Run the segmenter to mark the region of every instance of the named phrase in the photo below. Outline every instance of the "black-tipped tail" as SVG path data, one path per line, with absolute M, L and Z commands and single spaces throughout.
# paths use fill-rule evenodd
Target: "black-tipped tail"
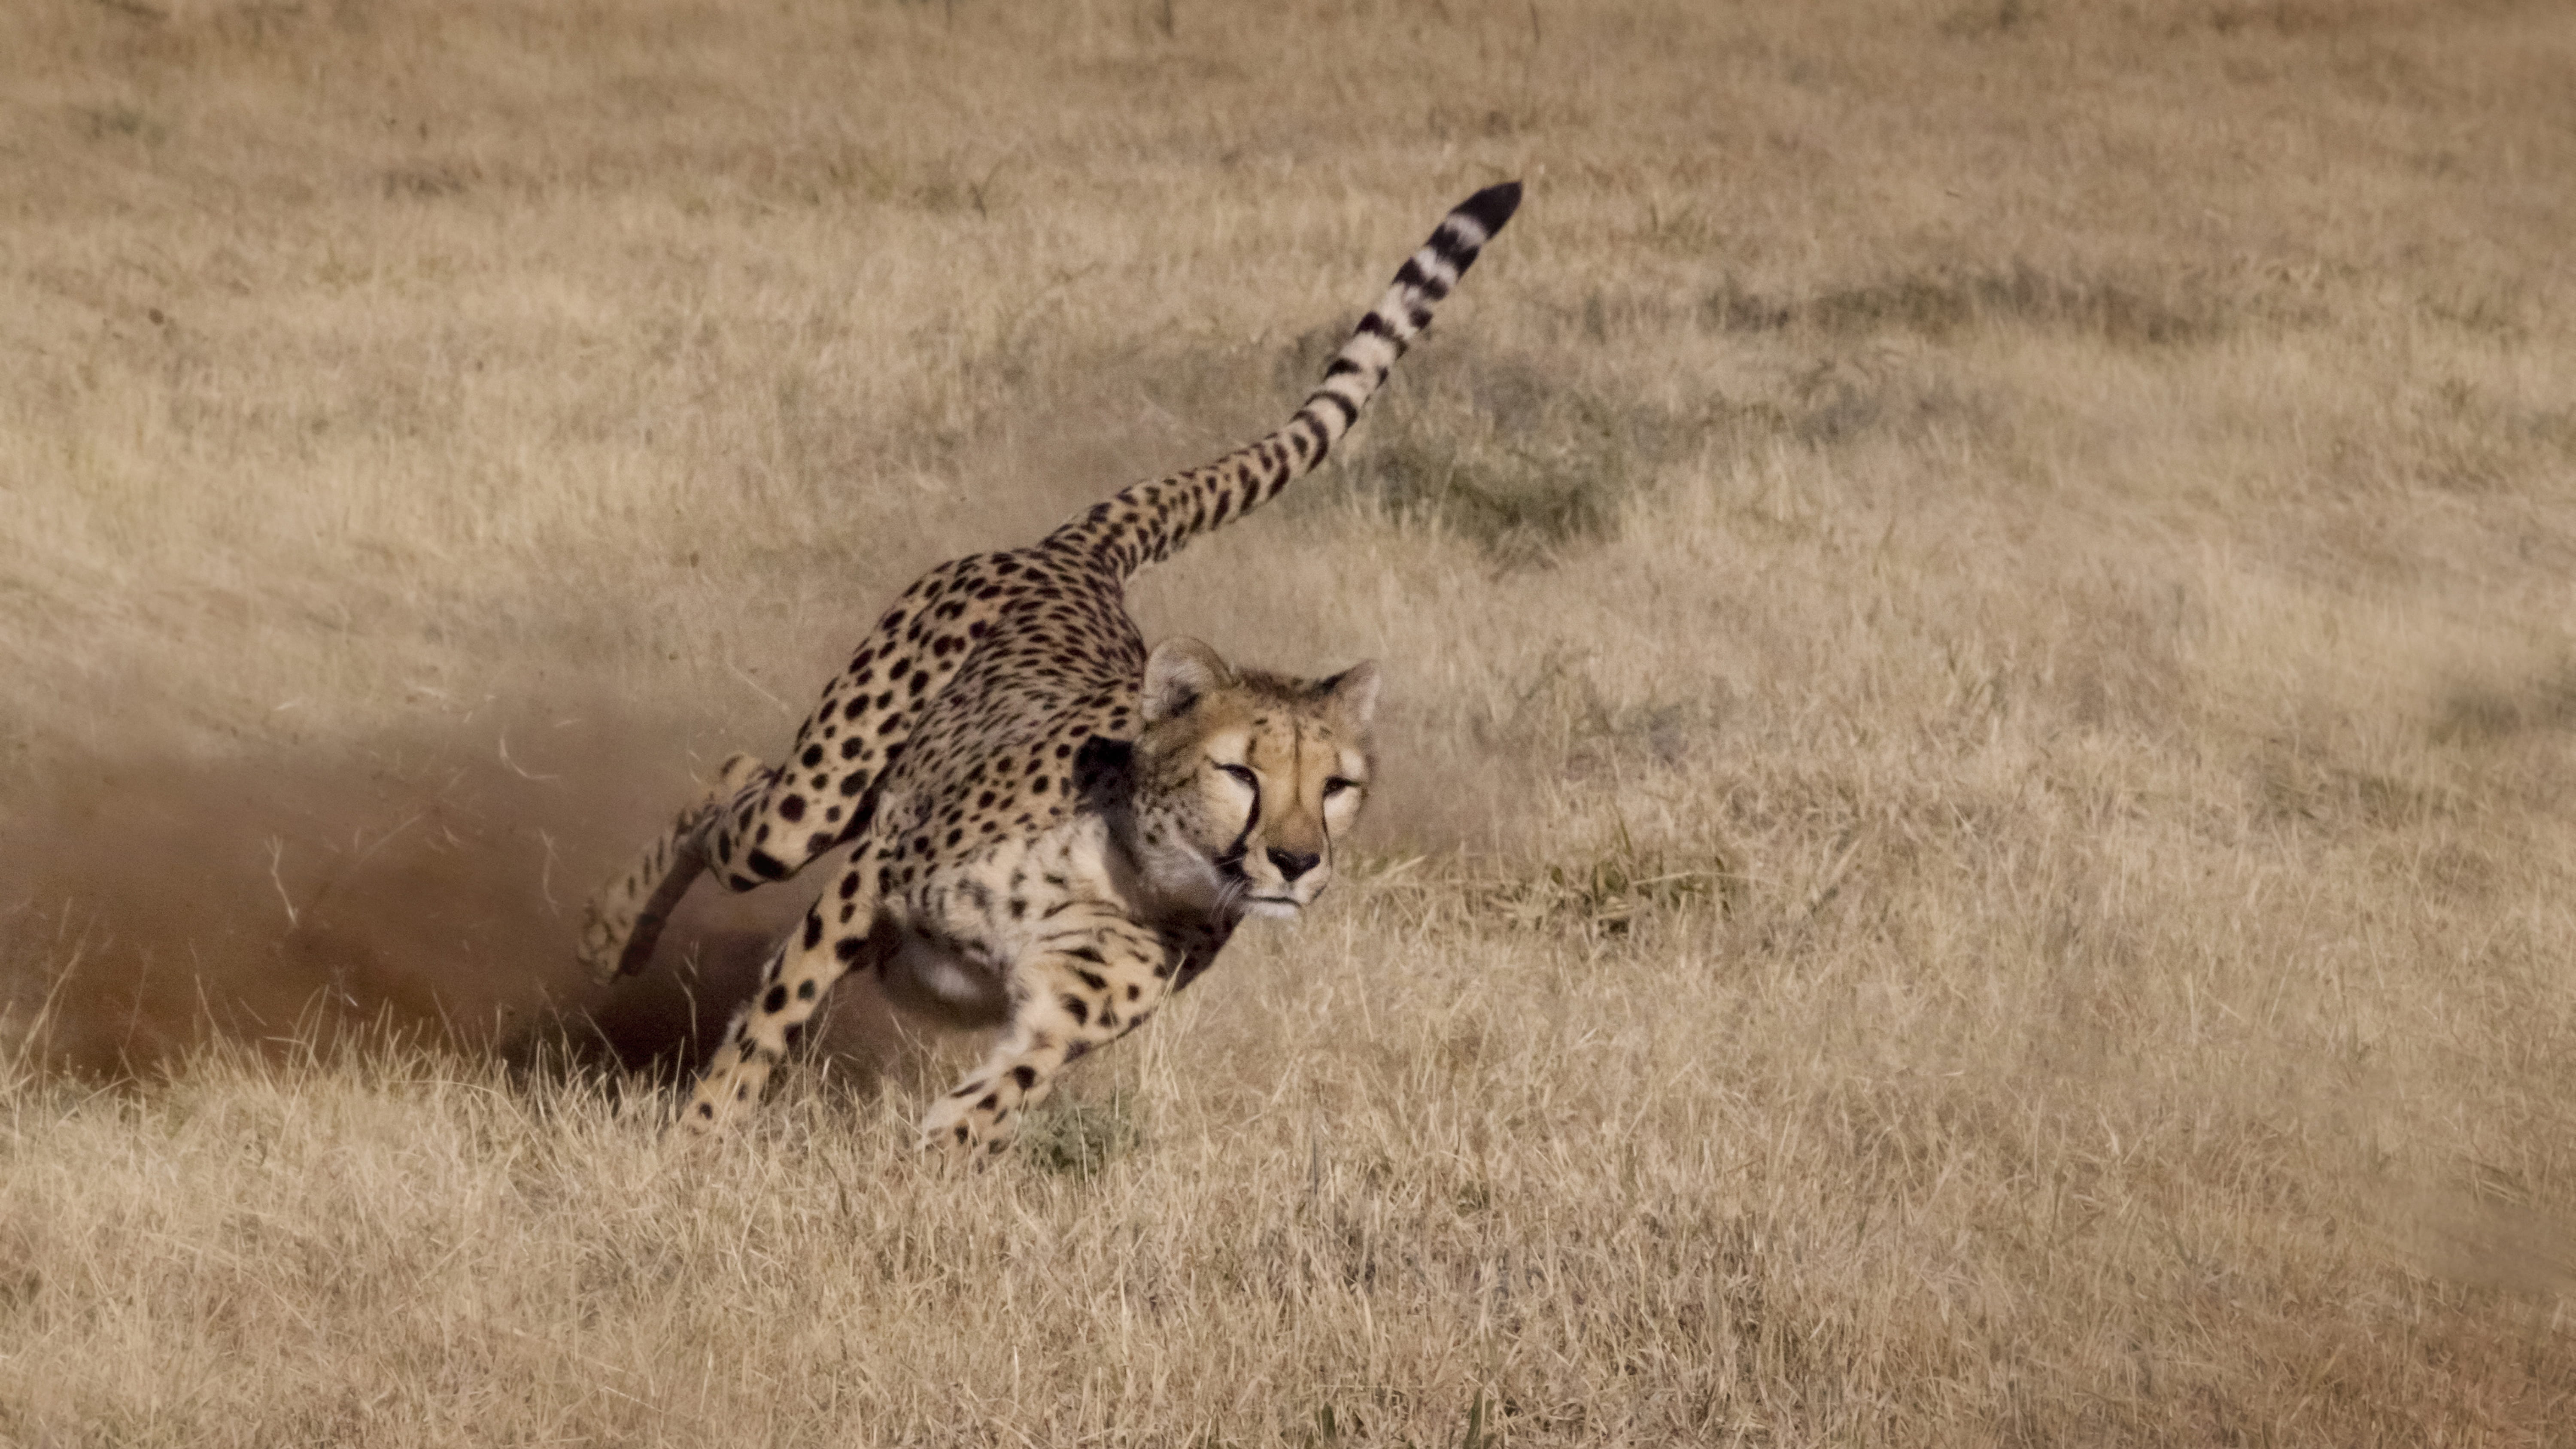
M 1423 245 L 1402 266 L 1388 291 L 1362 320 L 1288 424 L 1276 432 L 1207 466 L 1130 487 L 1059 529 L 1050 542 L 1106 556 L 1122 574 L 1162 559 L 1192 537 L 1251 511 L 1323 460 L 1348 431 L 1389 372 L 1488 243 L 1516 212 L 1523 190 L 1516 180 L 1482 189 L 1450 212 Z
M 1290 425 L 1311 418 L 1319 433 L 1315 462 L 1340 440 L 1410 343 L 1430 322 L 1436 305 L 1447 297 L 1487 243 L 1515 213 L 1523 187 L 1516 180 L 1480 190 L 1448 214 L 1421 248 L 1403 264 L 1387 294 L 1362 320 Z
M 1472 218 L 1479 224 L 1487 239 L 1497 232 L 1514 216 L 1522 196 L 1522 184 L 1517 181 L 1510 181 L 1480 190 L 1457 208 L 1454 214 Z

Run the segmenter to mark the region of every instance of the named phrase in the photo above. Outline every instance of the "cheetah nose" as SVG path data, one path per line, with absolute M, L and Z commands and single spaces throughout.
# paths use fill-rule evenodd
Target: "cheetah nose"
M 1319 854 L 1295 852 L 1274 847 L 1267 850 L 1268 859 L 1280 872 L 1284 881 L 1295 881 L 1317 865 L 1321 858 Z

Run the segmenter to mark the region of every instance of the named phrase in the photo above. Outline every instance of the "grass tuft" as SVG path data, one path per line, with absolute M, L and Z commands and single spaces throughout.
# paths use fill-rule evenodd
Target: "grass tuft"
M 1113 1093 L 1095 1098 L 1059 1096 L 1047 1104 L 1023 1125 L 1019 1152 L 1044 1172 L 1084 1179 L 1095 1177 L 1116 1159 L 1133 1151 L 1147 1139 L 1130 1097 Z

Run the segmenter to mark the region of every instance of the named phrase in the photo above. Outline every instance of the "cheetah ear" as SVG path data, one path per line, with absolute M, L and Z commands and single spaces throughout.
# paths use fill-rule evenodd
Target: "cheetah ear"
M 1225 662 L 1210 646 L 1194 639 L 1179 637 L 1166 640 L 1155 648 L 1147 662 L 1141 704 L 1146 724 L 1157 724 L 1190 712 L 1204 695 L 1228 682 L 1232 674 Z
M 1380 670 L 1374 661 L 1364 661 L 1322 683 L 1331 706 L 1361 734 L 1366 735 L 1372 729 L 1374 712 L 1380 691 Z

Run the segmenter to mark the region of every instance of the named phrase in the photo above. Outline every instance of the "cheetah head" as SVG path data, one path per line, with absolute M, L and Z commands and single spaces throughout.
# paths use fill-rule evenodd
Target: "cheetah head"
M 1231 668 L 1213 649 L 1195 640 L 1175 638 L 1154 649 L 1147 665 L 1141 702 L 1144 726 L 1131 751 L 1130 845 L 1158 895 L 1198 903 L 1229 919 L 1247 915 L 1293 917 L 1320 894 L 1332 878 L 1335 846 L 1357 820 L 1374 768 L 1371 729 L 1380 676 L 1374 663 L 1363 663 L 1328 679 L 1309 681 Z

